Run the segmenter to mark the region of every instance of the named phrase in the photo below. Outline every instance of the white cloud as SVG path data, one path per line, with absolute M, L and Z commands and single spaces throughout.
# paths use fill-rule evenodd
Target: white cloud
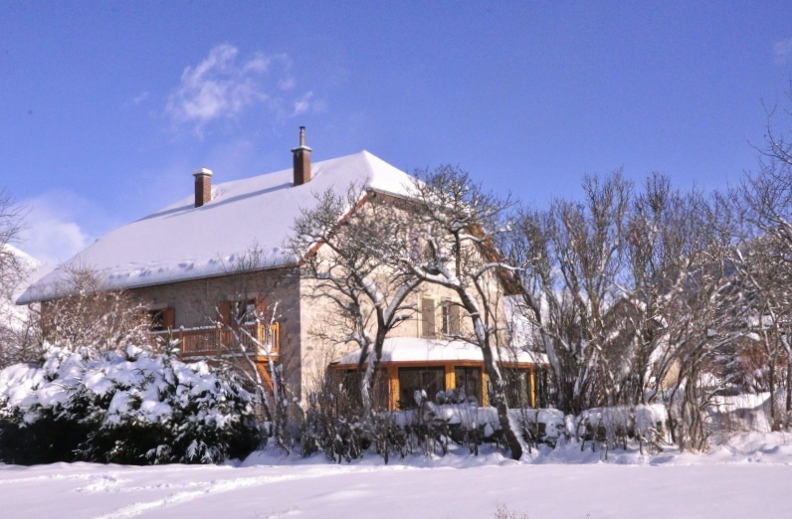
M 216 119 L 233 117 L 240 113 L 242 109 L 254 102 L 265 100 L 267 96 L 258 83 L 258 77 L 267 70 L 270 60 L 259 55 L 250 61 L 239 63 L 237 59 L 238 49 L 228 44 L 221 44 L 211 50 L 207 58 L 195 67 L 187 67 L 182 74 L 180 85 L 170 96 L 166 109 L 176 123 L 195 123 L 199 126 Z
M 134 104 L 138 105 L 143 102 L 147 100 L 150 96 L 150 94 L 148 91 L 144 91 L 133 99 Z
M 305 113 L 311 108 L 313 93 L 309 92 L 293 100 L 294 110 L 283 110 L 292 103 L 280 96 L 295 88 L 296 82 L 287 72 L 292 63 L 286 54 L 267 56 L 258 52 L 248 59 L 241 59 L 238 48 L 225 42 L 213 48 L 204 60 L 197 65 L 185 68 L 181 76 L 180 82 L 167 99 L 166 113 L 177 127 L 189 126 L 200 136 L 204 127 L 212 122 L 237 118 L 247 110 L 259 105 L 264 106 L 274 118 L 280 119 Z
M 51 266 L 56 265 L 67 260 L 89 245 L 94 239 L 76 222 L 73 204 L 78 201 L 72 196 L 61 192 L 46 194 L 35 198 L 24 200 L 20 203 L 29 209 L 24 221 L 24 227 L 20 235 L 20 248 L 35 258 Z
M 294 102 L 294 106 L 293 115 L 295 116 L 300 115 L 309 111 L 311 107 L 311 99 L 313 96 L 313 92 L 308 92 L 304 95 L 298 99 Z
M 296 84 L 293 78 L 289 77 L 279 80 L 278 84 L 278 88 L 285 91 L 294 88 Z
M 779 64 L 785 64 L 792 59 L 792 38 L 791 38 L 774 43 L 776 44 L 774 46 L 776 62 Z

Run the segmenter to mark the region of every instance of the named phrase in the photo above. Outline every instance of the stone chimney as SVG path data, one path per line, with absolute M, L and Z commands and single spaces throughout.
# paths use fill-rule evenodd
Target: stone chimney
M 305 127 L 301 125 L 299 137 L 299 147 L 292 149 L 293 155 L 293 171 L 294 185 L 297 186 L 307 183 L 311 180 L 311 148 L 305 145 Z
M 197 208 L 202 206 L 211 200 L 211 179 L 213 174 L 212 171 L 206 168 L 201 168 L 193 173 L 195 179 L 195 207 Z

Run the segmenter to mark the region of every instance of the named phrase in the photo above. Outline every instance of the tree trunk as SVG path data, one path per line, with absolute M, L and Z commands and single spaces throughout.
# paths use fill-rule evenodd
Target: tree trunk
M 769 370 L 770 410 L 770 422 L 772 431 L 776 431 L 779 429 L 776 414 L 776 401 L 775 370 L 775 360 L 769 360 L 768 364 Z
M 512 427 L 508 412 L 505 389 L 505 385 L 501 374 L 495 365 L 491 349 L 488 345 L 482 348 L 486 372 L 491 382 L 492 392 L 490 405 L 496 408 L 499 422 L 505 441 L 511 452 L 512 459 L 517 460 L 521 458 L 523 451 L 522 445 Z

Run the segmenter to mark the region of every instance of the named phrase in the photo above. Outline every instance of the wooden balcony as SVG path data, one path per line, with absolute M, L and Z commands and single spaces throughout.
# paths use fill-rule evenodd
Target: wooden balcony
M 179 341 L 180 356 L 186 360 L 222 356 L 250 355 L 254 356 L 256 361 L 264 362 L 268 360 L 267 349 L 274 360 L 278 360 L 280 337 L 279 322 L 268 325 L 256 322 L 232 328 L 220 326 L 189 328 L 180 328 L 172 330 L 150 332 L 154 335 L 167 340 L 168 336 Z

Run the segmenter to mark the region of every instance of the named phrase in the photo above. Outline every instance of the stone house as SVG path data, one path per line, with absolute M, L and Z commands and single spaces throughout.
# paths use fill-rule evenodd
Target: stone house
M 329 366 L 334 373 L 354 371 L 358 363 L 354 353 L 316 338 L 315 332 L 326 309 L 308 296 L 311 281 L 301 278 L 298 261 L 285 247 L 299 212 L 317 204 L 316 195 L 330 188 L 344 194 L 351 184 L 385 196 L 397 197 L 403 194 L 412 177 L 367 152 L 313 163 L 301 129 L 299 146 L 293 150 L 293 168 L 213 186 L 213 171 L 201 168 L 194 175 L 195 194 L 105 235 L 65 264 L 89 266 L 100 276 L 108 290 L 125 289 L 150 310 L 152 333 L 173 335 L 181 340 L 181 355 L 186 359 L 204 358 L 231 353 L 223 348 L 232 338 L 234 326 L 241 332 L 235 335 L 254 344 L 248 354 L 265 376 L 268 361 L 282 363 L 291 393 L 305 400 L 309 392 L 317 388 Z M 387 338 L 383 363 L 384 405 L 391 409 L 403 406 L 412 390 L 424 388 L 432 396 L 442 390 L 462 388 L 486 404 L 486 383 L 481 352 L 468 345 L 438 340 L 438 335 L 463 325 L 449 295 L 428 286 L 413 304 L 421 311 Z M 516 374 L 516 390 L 523 405 L 539 404 L 543 360 L 522 351 L 507 358 L 505 352 L 502 363 Z M 29 287 L 16 303 L 20 304 L 50 301 L 69 294 L 66 268 L 59 268 Z M 267 319 L 246 320 L 252 312 Z

